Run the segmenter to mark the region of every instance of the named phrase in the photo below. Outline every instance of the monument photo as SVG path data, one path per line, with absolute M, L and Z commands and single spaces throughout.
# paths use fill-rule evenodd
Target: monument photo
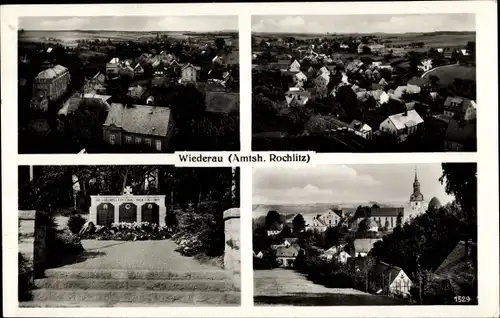
M 19 307 L 51 307 L 190 306 L 230 306 L 240 304 L 239 168 L 176 168 L 172 166 L 20 166 L 18 170 L 19 190 Z

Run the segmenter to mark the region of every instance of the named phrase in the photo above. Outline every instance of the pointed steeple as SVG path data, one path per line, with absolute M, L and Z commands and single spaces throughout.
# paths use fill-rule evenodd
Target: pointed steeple
M 417 182 L 418 182 L 417 172 L 417 168 L 415 164 L 415 177 L 414 181 Z
M 415 178 L 413 184 L 413 193 L 410 198 L 410 201 L 423 201 L 423 196 L 420 192 L 420 184 L 418 180 L 416 164 L 415 167 Z

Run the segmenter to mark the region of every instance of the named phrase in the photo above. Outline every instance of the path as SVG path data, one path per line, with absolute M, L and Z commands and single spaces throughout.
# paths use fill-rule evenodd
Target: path
M 309 280 L 302 274 L 290 269 L 274 269 L 270 270 L 254 270 L 254 300 L 255 304 L 264 305 L 289 305 L 312 306 L 331 306 L 354 305 L 381 305 L 402 304 L 399 300 L 386 297 L 369 294 L 362 291 L 350 288 L 329 288 L 316 284 Z
M 177 245 L 169 240 L 129 241 L 112 241 L 82 240 L 85 251 L 63 266 L 44 271 L 47 277 L 35 280 L 36 287 L 33 291 L 34 300 L 20 304 L 21 307 L 102 307 L 129 306 L 191 306 L 195 305 L 212 306 L 236 305 L 240 303 L 240 292 L 224 269 L 210 264 L 203 264 L 190 257 L 184 257 L 175 251 Z

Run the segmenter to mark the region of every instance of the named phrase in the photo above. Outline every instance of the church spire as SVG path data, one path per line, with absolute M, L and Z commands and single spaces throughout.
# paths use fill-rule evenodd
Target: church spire
M 415 164 L 415 178 L 413 184 L 413 193 L 410 198 L 410 201 L 421 201 L 423 200 L 423 196 L 420 191 L 420 184 L 418 180 L 417 172 L 417 168 Z
M 418 182 L 417 173 L 417 168 L 415 164 L 415 177 L 414 181 Z

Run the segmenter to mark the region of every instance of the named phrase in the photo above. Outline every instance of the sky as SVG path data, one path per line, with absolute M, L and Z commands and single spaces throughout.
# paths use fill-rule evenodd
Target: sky
M 295 33 L 379 33 L 377 32 L 388 33 L 425 32 L 442 31 L 475 31 L 475 18 L 474 14 L 416 14 L 412 15 L 328 15 L 322 15 L 276 16 L 252 16 L 252 32 Z
M 353 203 L 373 201 L 381 203 L 399 202 L 408 201 L 413 191 L 413 184 L 416 166 L 420 184 L 421 192 L 424 196 L 424 200 L 428 201 L 434 196 L 438 198 L 442 204 L 452 201 L 453 197 L 445 193 L 444 186 L 438 180 L 442 172 L 440 163 L 432 164 L 375 164 L 367 165 L 363 164 L 349 165 L 318 165 L 314 167 L 285 167 L 257 168 L 253 169 L 253 204 L 297 204 L 320 203 Z
M 166 17 L 154 16 L 100 16 L 98 17 L 29 17 L 19 18 L 19 29 L 47 31 L 51 30 L 55 31 L 72 30 L 96 30 L 119 31 L 213 31 L 238 30 L 238 16 L 172 16 Z

